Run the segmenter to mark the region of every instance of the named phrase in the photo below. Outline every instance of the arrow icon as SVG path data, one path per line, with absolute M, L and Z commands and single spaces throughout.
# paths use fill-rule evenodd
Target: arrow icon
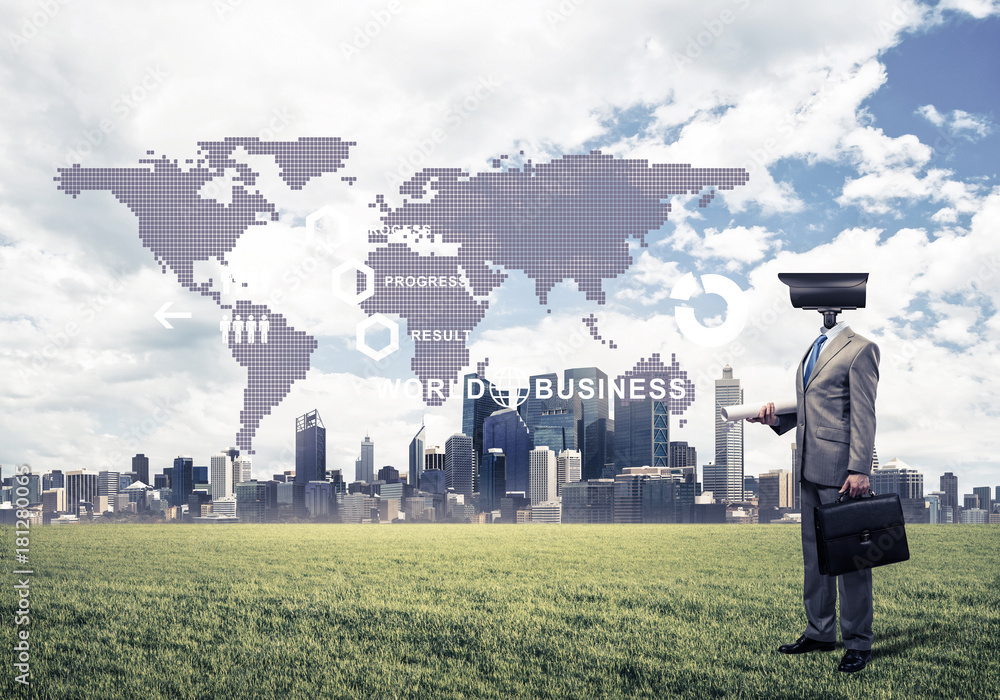
M 163 304 L 154 314 L 154 318 L 160 322 L 166 329 L 171 329 L 174 327 L 166 320 L 170 318 L 191 318 L 192 316 L 191 312 L 167 312 L 167 310 L 173 303 L 168 301 Z

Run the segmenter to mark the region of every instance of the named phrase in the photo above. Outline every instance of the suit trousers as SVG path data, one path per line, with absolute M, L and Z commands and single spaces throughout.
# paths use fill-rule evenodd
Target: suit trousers
M 841 635 L 845 648 L 864 651 L 871 649 L 873 637 L 872 569 L 867 569 L 834 577 L 820 573 L 817 554 L 814 507 L 836 501 L 839 495 L 839 486 L 825 486 L 802 480 L 801 485 L 802 529 L 802 542 L 804 562 L 804 605 L 808 622 L 805 636 L 821 642 L 836 642 L 836 604 L 838 587 L 840 596 L 840 617 Z

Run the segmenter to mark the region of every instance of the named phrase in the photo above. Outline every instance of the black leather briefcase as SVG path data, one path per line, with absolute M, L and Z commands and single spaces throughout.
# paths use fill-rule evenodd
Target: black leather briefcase
M 820 572 L 829 575 L 836 575 L 909 560 L 909 553 L 902 510 L 898 495 L 892 494 L 878 496 L 871 492 L 871 496 L 845 500 L 846 491 L 836 502 L 815 507 L 815 528 Z

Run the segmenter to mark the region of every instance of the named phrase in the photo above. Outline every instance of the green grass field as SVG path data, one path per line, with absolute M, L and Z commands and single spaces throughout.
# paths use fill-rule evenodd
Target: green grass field
M 875 570 L 875 658 L 866 671 L 852 676 L 835 672 L 842 650 L 788 658 L 774 649 L 802 632 L 800 532 L 793 526 L 750 526 L 198 525 L 111 525 L 36 528 L 32 532 L 31 686 L 27 690 L 13 681 L 13 530 L 3 527 L 2 654 L 4 661 L 3 698 L 625 698 L 1000 698 L 1000 526 L 908 526 L 912 561 Z

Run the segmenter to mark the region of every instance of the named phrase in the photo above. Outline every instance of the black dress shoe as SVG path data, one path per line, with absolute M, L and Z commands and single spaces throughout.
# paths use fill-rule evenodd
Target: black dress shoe
M 815 651 L 834 651 L 836 644 L 835 642 L 823 642 L 811 639 L 803 635 L 793 643 L 780 646 L 777 651 L 786 654 L 800 654 Z
M 838 667 L 839 672 L 852 673 L 863 670 L 872 657 L 871 650 L 858 650 L 848 649 L 844 655 Z

